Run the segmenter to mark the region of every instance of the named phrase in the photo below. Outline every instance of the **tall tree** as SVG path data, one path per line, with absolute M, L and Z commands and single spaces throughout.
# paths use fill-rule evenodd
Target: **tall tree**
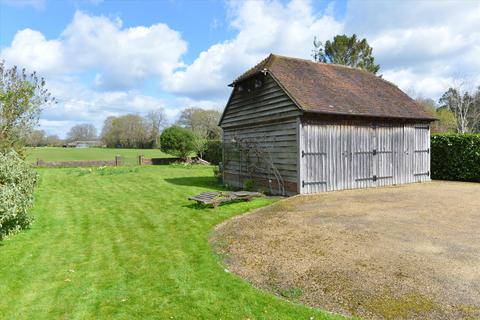
M 151 148 L 153 143 L 150 137 L 149 128 L 144 118 L 138 115 L 132 114 L 129 114 L 117 117 L 110 117 L 105 120 L 101 136 L 104 143 L 109 147 L 138 148 Z
M 27 136 L 37 124 L 40 112 L 45 105 L 56 101 L 46 88 L 46 84 L 44 78 L 39 78 L 35 72 L 29 75 L 26 73 L 25 69 L 19 71 L 17 67 L 7 68 L 4 61 L 0 61 L 0 152 L 4 153 L 12 149 L 21 155 L 24 155 L 24 143 Z
M 219 139 L 221 135 L 221 129 L 218 125 L 219 119 L 220 121 L 221 113 L 217 110 L 210 110 L 199 108 L 192 107 L 183 110 L 180 115 L 177 125 L 184 128 L 190 129 L 197 135 L 203 139 Z
M 35 147 L 42 146 L 46 145 L 46 135 L 44 130 L 32 130 L 28 136 L 27 135 L 26 140 L 25 142 L 27 146 Z
M 97 138 L 97 129 L 91 124 L 81 124 L 73 126 L 67 134 L 67 140 L 70 141 L 83 141 L 96 140 Z
M 52 147 L 58 147 L 62 146 L 63 142 L 58 136 L 59 135 L 49 135 L 45 138 L 46 144 L 47 146 Z
M 151 111 L 145 115 L 144 120 L 147 127 L 149 138 L 152 143 L 152 147 L 157 148 L 160 146 L 160 134 L 162 130 L 166 127 L 167 121 L 167 117 L 164 110 L 160 108 L 156 110 Z
M 474 94 L 470 94 L 468 91 L 462 92 L 461 85 L 457 85 L 457 86 L 449 88 L 442 96 L 439 100 L 440 106 L 449 110 L 455 114 L 457 125 L 457 131 L 461 133 L 466 133 L 475 132 L 480 125 L 480 88 L 478 88 Z
M 456 120 L 455 116 L 453 112 L 446 108 L 438 108 L 438 107 L 434 100 L 430 99 L 418 98 L 416 100 L 418 104 L 422 106 L 426 112 L 432 116 L 437 118 L 438 120 L 434 121 L 431 126 L 431 130 L 433 133 L 437 133 L 456 132 Z
M 333 41 L 327 40 L 324 44 L 315 37 L 313 42 L 314 46 L 312 56 L 316 62 L 320 62 L 345 65 L 349 66 L 364 69 L 375 74 L 379 71 L 380 67 L 378 64 L 375 64 L 375 60 L 372 54 L 373 49 L 369 45 L 366 39 L 358 40 L 356 34 L 354 34 L 350 37 L 346 35 L 338 35 L 334 37 Z

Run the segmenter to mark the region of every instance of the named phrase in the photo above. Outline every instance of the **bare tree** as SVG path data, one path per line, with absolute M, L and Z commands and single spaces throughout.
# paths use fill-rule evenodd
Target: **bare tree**
M 165 112 L 161 107 L 159 109 L 151 111 L 144 117 L 145 123 L 147 127 L 147 131 L 149 132 L 149 138 L 152 142 L 152 146 L 157 149 L 160 145 L 160 134 L 162 130 L 166 127 L 167 123 L 167 117 Z
M 431 124 L 431 130 L 433 133 L 456 132 L 457 126 L 456 119 L 454 113 L 447 108 L 443 107 L 439 108 L 438 107 L 434 100 L 427 98 L 415 98 L 416 102 L 430 115 L 438 119 Z
M 42 146 L 46 145 L 46 139 L 45 135 L 46 135 L 44 130 L 32 130 L 28 135 L 26 139 L 25 144 L 28 146 L 35 147 Z
M 439 100 L 441 107 L 447 108 L 456 115 L 457 127 L 457 131 L 461 133 L 467 133 L 472 132 L 479 126 L 480 118 L 480 87 L 475 94 L 471 94 L 467 91 L 462 90 L 463 82 L 461 82 L 449 88 L 442 96 Z
M 221 113 L 217 110 L 209 110 L 200 108 L 196 108 L 192 107 L 183 110 L 178 121 L 177 120 L 177 125 L 185 128 L 190 129 L 202 139 L 219 139 L 221 135 L 221 129 L 218 125 L 219 119 L 220 121 Z
M 117 117 L 110 117 L 105 120 L 101 136 L 104 143 L 109 147 L 138 148 L 152 148 L 152 142 L 149 137 L 149 131 L 144 118 L 138 115 L 132 114 L 128 114 Z
M 93 140 L 97 139 L 97 131 L 95 127 L 91 124 L 78 124 L 80 125 L 76 125 L 71 128 L 67 135 L 67 140 L 70 141 L 84 141 Z
M 50 147 L 58 147 L 62 146 L 63 142 L 58 136 L 59 135 L 48 135 L 45 139 L 46 145 Z

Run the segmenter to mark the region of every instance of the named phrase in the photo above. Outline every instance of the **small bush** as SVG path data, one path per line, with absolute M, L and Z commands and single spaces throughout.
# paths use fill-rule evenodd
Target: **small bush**
M 222 182 L 222 172 L 219 166 L 215 166 L 213 169 L 213 173 L 215 178 L 217 181 L 218 182 Z
M 205 148 L 204 155 L 203 159 L 213 164 L 219 164 L 222 160 L 222 142 L 219 140 L 207 140 Z
M 433 179 L 465 181 L 480 182 L 480 134 L 438 134 L 431 137 L 431 175 Z
M 13 150 L 5 154 L 0 153 L 0 240 L 3 240 L 5 237 L 29 226 L 32 220 L 27 213 L 28 209 L 33 205 L 33 192 L 37 179 L 37 175 L 33 169 L 25 162 Z
M 168 128 L 163 131 L 160 137 L 161 150 L 166 153 L 174 156 L 179 157 L 185 160 L 195 151 L 197 146 L 196 143 L 197 138 L 194 133 L 190 130 L 176 126 L 173 126 Z
M 244 181 L 244 190 L 247 191 L 253 191 L 254 187 L 255 187 L 255 183 L 253 179 L 247 179 L 245 180 Z

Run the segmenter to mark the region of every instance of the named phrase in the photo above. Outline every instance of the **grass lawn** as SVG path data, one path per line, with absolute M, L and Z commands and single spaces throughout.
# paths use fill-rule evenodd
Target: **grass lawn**
M 270 203 L 270 199 L 258 199 L 248 203 L 235 203 L 214 209 L 200 208 L 185 199 L 189 195 L 218 188 L 212 179 L 212 167 L 150 166 L 149 167 L 111 168 L 90 173 L 89 169 L 39 169 L 40 180 L 36 195 L 36 204 L 32 212 L 36 220 L 30 230 L 23 231 L 0 245 L 0 318 L 5 319 L 332 319 L 336 317 L 286 301 L 256 289 L 231 273 L 225 272 L 219 257 L 214 255 L 208 243 L 208 238 L 214 226 L 227 218 Z
M 104 148 L 72 148 L 50 147 L 40 147 L 36 148 L 29 148 L 27 152 L 27 161 L 34 162 L 39 158 L 45 161 L 62 161 L 85 160 L 113 160 L 117 154 L 123 157 L 127 165 L 136 165 L 138 162 L 138 156 L 143 154 L 147 158 L 171 157 L 157 149 L 126 149 Z

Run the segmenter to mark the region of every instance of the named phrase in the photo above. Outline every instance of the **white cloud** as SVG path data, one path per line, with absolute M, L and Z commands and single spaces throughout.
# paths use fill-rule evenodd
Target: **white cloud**
M 380 71 L 385 78 L 397 84 L 404 90 L 436 99 L 458 78 L 468 78 L 480 84 L 478 77 L 480 71 L 480 1 L 448 1 L 419 1 L 414 3 L 407 1 L 380 2 L 376 1 L 349 1 L 345 21 L 345 28 L 348 33 L 356 33 L 361 37 L 366 37 L 373 48 L 374 55 L 382 67 Z
M 270 53 L 275 53 L 300 57 L 310 57 L 313 36 L 318 36 L 322 40 L 330 38 L 342 30 L 342 24 L 329 15 L 317 16 L 308 2 L 295 0 L 285 5 L 275 1 L 258 1 L 230 2 L 231 27 L 239 32 L 233 39 L 214 45 L 202 52 L 194 62 L 183 70 L 177 71 L 163 82 L 163 88 L 183 96 L 201 100 L 226 98 L 230 88 L 225 87 L 237 76 L 260 61 Z
M 181 55 L 186 52 L 187 44 L 182 38 L 179 32 L 171 29 L 165 24 L 160 23 L 147 27 L 142 26 L 127 28 L 122 28 L 122 21 L 118 18 L 113 20 L 103 16 L 92 16 L 77 10 L 72 21 L 62 33 L 58 39 L 48 40 L 40 32 L 29 29 L 25 29 L 17 32 L 10 47 L 5 48 L 0 54 L 10 64 L 14 64 L 49 75 L 68 74 L 74 72 L 86 72 L 96 70 L 95 84 L 105 89 L 127 89 L 139 86 L 144 81 L 153 76 L 161 77 L 168 77 L 177 67 L 182 66 Z
M 63 136 L 73 124 L 86 123 L 91 123 L 95 125 L 100 133 L 104 121 L 109 116 L 117 116 L 129 113 L 144 115 L 150 111 L 162 108 L 168 110 L 165 103 L 162 99 L 146 95 L 137 90 L 109 91 L 104 92 L 92 90 L 80 84 L 76 78 L 63 78 L 63 81 L 52 81 L 48 83 L 49 88 L 58 101 L 58 104 L 50 105 L 42 111 L 41 127 L 49 132 Z M 63 122 L 63 126 L 59 124 Z
M 17 32 L 10 47 L 8 47 L 1 51 L 1 57 L 6 60 L 8 64 L 15 64 L 21 67 L 25 67 L 30 71 L 35 70 L 41 73 L 45 73 L 49 74 L 54 73 L 62 73 L 66 71 L 63 67 L 65 55 L 64 54 L 61 42 L 56 40 L 47 40 L 42 33 L 31 29 L 25 29 Z
M 18 31 L 9 47 L 2 50 L 0 56 L 9 63 L 35 70 L 46 76 L 53 93 L 61 100 L 59 104 L 44 112 L 42 125 L 58 133 L 66 131 L 70 125 L 80 122 L 94 122 L 100 130 L 103 119 L 107 116 L 131 112 L 142 113 L 160 106 L 169 106 L 166 111 L 172 121 L 184 107 L 222 108 L 226 103 L 230 89 L 227 84 L 272 52 L 297 57 L 310 58 L 313 37 L 317 36 L 323 41 L 343 33 L 356 33 L 372 45 L 377 62 L 381 64 L 381 74 L 407 92 L 437 99 L 456 78 L 467 78 L 480 85 L 480 1 L 420 1 L 413 4 L 409 1 L 350 1 L 342 18 L 335 18 L 335 1 L 330 2 L 324 12 L 316 12 L 310 1 L 294 0 L 286 3 L 275 0 L 231 1 L 228 5 L 229 28 L 236 32 L 234 37 L 204 49 L 189 66 L 181 61 L 187 50 L 187 42 L 179 32 L 162 23 L 126 28 L 120 19 L 89 15 L 78 10 L 70 23 L 57 38 L 47 39 L 41 32 L 29 29 Z M 148 82 L 159 84 L 158 96 L 166 96 L 168 101 L 143 93 L 141 85 Z M 209 28 L 224 28 L 216 19 Z M 34 1 L 23 1 L 33 5 Z

